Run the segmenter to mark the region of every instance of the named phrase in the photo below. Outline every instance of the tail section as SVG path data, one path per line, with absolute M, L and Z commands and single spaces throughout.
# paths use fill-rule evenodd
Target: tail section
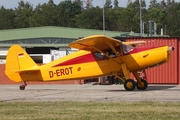
M 26 52 L 21 46 L 17 45 L 12 45 L 14 46 L 11 46 L 6 57 L 6 66 L 5 73 L 8 77 L 10 79 L 15 82 L 21 82 L 22 80 L 20 75 L 20 71 L 36 68 L 38 66 Z

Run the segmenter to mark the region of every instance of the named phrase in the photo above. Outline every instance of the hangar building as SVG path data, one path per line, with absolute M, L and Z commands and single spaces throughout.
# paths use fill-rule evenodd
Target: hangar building
M 48 61 L 56 59 L 57 57 L 61 57 L 71 52 L 75 51 L 75 49 L 69 48 L 68 45 L 71 42 L 81 37 L 85 37 L 91 35 L 99 34 L 103 34 L 103 30 L 98 30 L 80 29 L 76 28 L 56 27 L 49 26 L 45 27 L 41 27 L 27 28 L 19 29 L 1 30 L 0 33 L 0 64 L 4 64 L 5 62 L 5 58 L 8 50 L 11 45 L 16 44 L 20 44 L 35 61 L 35 62 L 40 63 L 47 63 Z M 106 31 L 105 35 L 112 37 L 121 35 L 120 34 L 120 32 L 108 31 Z M 52 56 L 50 60 L 50 55 L 52 55 Z

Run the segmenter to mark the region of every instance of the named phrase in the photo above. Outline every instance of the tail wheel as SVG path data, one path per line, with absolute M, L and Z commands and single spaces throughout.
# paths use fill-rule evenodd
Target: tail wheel
M 130 79 L 129 79 L 125 81 L 124 84 L 124 88 L 128 91 L 133 91 L 135 88 L 136 84 L 134 80 Z
M 25 88 L 25 86 L 24 85 L 20 85 L 19 88 L 20 90 L 24 90 Z
M 148 84 L 146 80 L 142 79 L 141 80 L 142 83 L 140 84 L 137 83 L 137 89 L 140 90 L 146 90 L 146 89 L 148 86 Z
M 24 90 L 27 85 L 26 81 L 24 81 L 24 84 L 19 86 L 20 91 L 21 90 Z

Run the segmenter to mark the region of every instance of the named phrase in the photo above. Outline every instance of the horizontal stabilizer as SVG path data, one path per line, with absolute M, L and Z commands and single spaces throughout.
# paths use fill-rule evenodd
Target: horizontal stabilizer
M 17 70 L 13 72 L 18 73 L 29 72 L 32 71 L 30 72 L 35 71 L 40 71 L 40 69 L 39 68 L 35 69 L 37 68 L 33 69 L 29 69 Z

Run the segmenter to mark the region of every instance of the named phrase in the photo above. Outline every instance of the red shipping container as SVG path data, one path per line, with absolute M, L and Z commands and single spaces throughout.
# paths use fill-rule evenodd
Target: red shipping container
M 170 59 L 170 61 L 166 63 L 159 66 L 144 70 L 146 71 L 146 74 L 147 82 L 151 84 L 180 84 L 179 79 L 179 51 L 179 45 L 180 45 L 179 41 L 180 39 L 177 37 L 142 37 L 144 38 L 140 37 L 139 38 L 135 37 L 137 38 L 128 38 L 125 40 L 130 41 L 142 41 L 140 40 L 146 41 L 146 44 L 145 44 L 138 47 L 149 46 L 165 46 L 163 45 L 171 46 L 175 47 L 175 50 L 171 52 Z

